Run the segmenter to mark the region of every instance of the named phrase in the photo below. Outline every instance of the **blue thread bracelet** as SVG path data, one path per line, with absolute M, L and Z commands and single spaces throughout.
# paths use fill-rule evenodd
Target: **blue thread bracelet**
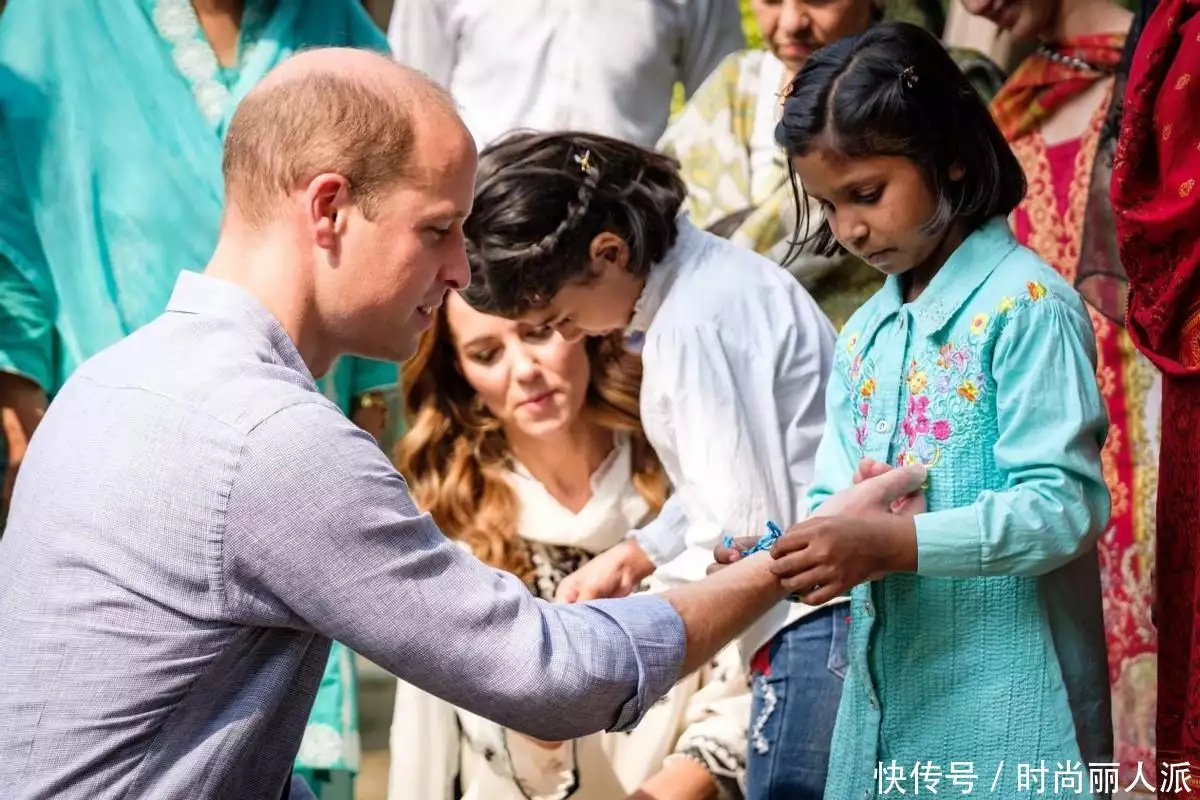
M 783 532 L 777 524 L 769 520 L 766 524 L 767 532 L 754 545 L 747 549 L 738 551 L 741 557 L 746 557 L 759 552 L 769 551 L 782 536 Z M 722 545 L 726 548 L 734 548 L 734 538 L 727 534 L 722 541 Z M 802 599 L 796 592 L 788 595 L 787 600 L 791 602 L 803 603 Z
M 767 532 L 751 547 L 745 550 L 738 551 L 740 556 L 745 557 L 760 552 L 770 550 L 783 534 L 783 532 L 776 523 L 770 521 L 766 522 Z M 727 534 L 722 541 L 723 546 L 727 548 L 734 548 L 734 538 Z

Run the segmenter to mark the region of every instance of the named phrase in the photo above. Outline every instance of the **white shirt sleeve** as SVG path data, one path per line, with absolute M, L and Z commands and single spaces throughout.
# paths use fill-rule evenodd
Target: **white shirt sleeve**
M 452 0 L 396 0 L 388 26 L 388 40 L 394 57 L 401 63 L 420 71 L 449 90 L 456 61 L 457 47 L 457 34 L 452 25 Z
M 653 383 L 646 414 L 652 416 L 676 469 L 675 501 L 680 506 L 658 525 L 652 524 L 639 533 L 639 542 L 659 565 L 689 550 L 710 555 L 723 536 L 762 536 L 768 519 L 786 527 L 796 521 L 798 502 L 809 486 L 814 455 L 823 431 L 826 337 L 822 322 L 814 316 L 812 331 L 796 331 L 798 337 L 813 336 L 814 342 L 805 342 L 784 355 L 774 352 L 751 352 L 756 342 L 745 330 L 725 335 L 713 324 L 702 324 L 657 337 Z M 791 359 L 785 382 L 776 375 L 779 358 Z
M 747 48 L 738 3 L 733 0 L 689 0 L 685 4 L 686 21 L 682 46 L 680 70 L 680 79 L 684 86 L 686 96 L 691 97 L 728 54 Z

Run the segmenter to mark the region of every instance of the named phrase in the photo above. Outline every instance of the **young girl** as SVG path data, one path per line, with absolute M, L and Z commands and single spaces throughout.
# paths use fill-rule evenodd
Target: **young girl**
M 1095 374 L 1095 344 L 1089 316 L 1076 292 L 1032 252 L 1017 244 L 1005 220 L 1026 191 L 1022 171 L 985 107 L 937 40 L 915 25 L 886 24 L 815 54 L 794 81 L 777 134 L 804 192 L 822 206 L 826 221 L 811 239 L 818 250 L 856 253 L 888 276 L 885 285 L 848 323 L 839 340 L 827 398 L 827 425 L 808 498 L 814 508 L 877 464 L 927 466 L 926 512 L 813 519 L 783 538 L 773 550 L 778 574 L 809 603 L 819 604 L 852 588 L 848 675 L 835 729 L 826 797 L 853 798 L 926 789 L 940 777 L 944 793 L 972 786 L 998 797 L 1090 796 L 1087 763 L 1111 761 L 1112 741 L 1096 541 L 1110 511 L 1099 455 L 1108 428 Z

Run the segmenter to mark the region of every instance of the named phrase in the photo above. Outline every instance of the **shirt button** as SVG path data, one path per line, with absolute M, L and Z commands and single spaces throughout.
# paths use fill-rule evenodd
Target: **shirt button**
M 872 710 L 878 710 L 879 706 L 877 698 L 873 691 L 868 692 L 868 703 Z
M 889 428 L 889 423 L 885 420 L 879 420 L 875 427 L 878 433 L 882 434 L 887 432 Z
M 867 600 L 864 605 L 865 611 L 868 617 L 874 617 L 874 610 L 873 603 L 869 600 Z
M 902 314 L 898 318 L 898 323 L 901 330 L 905 329 L 907 319 L 906 315 Z

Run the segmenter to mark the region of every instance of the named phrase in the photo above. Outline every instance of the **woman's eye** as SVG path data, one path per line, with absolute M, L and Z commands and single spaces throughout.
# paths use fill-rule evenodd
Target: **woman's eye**
M 495 362 L 498 352 L 496 349 L 491 349 L 487 350 L 479 351 L 470 354 L 469 358 L 474 362 L 481 365 L 489 365 Z
M 543 325 L 528 330 L 525 335 L 525 338 L 535 341 L 543 341 L 551 337 L 554 333 L 554 329 L 548 325 Z

